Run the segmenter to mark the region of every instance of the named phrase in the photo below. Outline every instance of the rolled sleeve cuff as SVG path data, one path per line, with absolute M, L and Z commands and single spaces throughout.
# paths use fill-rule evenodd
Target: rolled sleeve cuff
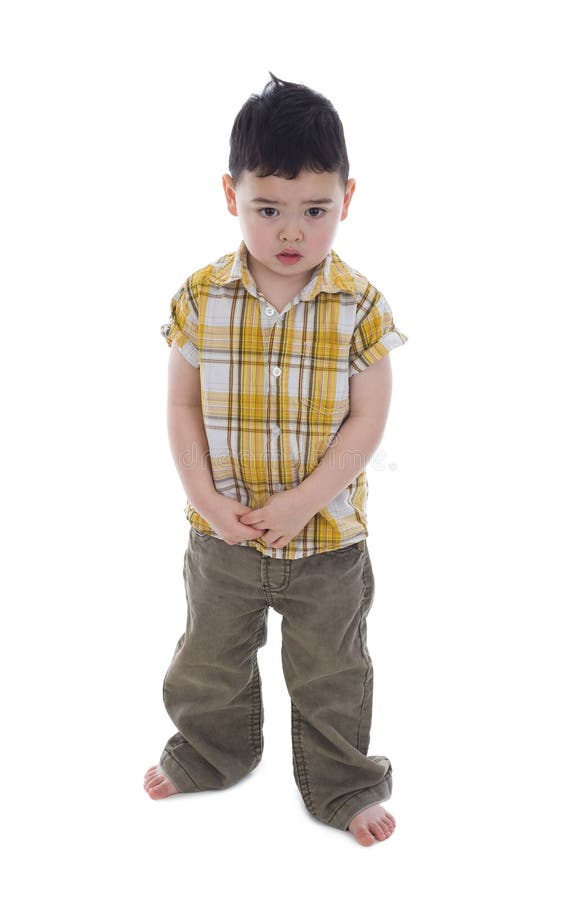
M 408 340 L 408 336 L 394 327 L 381 337 L 378 342 L 364 349 L 361 354 L 354 359 L 350 360 L 349 369 L 349 378 L 366 369 L 371 365 L 388 354 L 393 349 L 404 344 Z
M 200 360 L 198 348 L 190 341 L 188 337 L 180 328 L 174 320 L 160 327 L 161 332 L 170 347 L 175 340 L 176 345 L 188 363 L 197 368 L 200 368 Z

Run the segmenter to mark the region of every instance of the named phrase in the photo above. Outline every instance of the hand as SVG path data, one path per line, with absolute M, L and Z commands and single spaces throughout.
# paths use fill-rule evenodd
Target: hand
M 250 512 L 250 507 L 216 492 L 209 502 L 198 511 L 220 537 L 228 544 L 234 544 L 262 537 L 263 530 L 241 522 L 241 516 Z
M 284 547 L 294 537 L 299 534 L 311 519 L 317 510 L 309 505 L 309 501 L 303 500 L 296 488 L 272 495 L 263 506 L 252 510 L 239 517 L 242 524 L 253 525 L 265 531 L 263 540 L 268 546 L 276 548 Z

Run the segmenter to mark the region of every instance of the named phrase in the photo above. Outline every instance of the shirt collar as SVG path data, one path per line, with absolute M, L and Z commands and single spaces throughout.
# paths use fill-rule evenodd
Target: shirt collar
M 354 276 L 350 270 L 336 252 L 332 249 L 314 271 L 310 280 L 300 293 L 300 300 L 311 301 L 321 292 L 330 293 L 344 292 L 349 293 L 354 293 L 356 288 Z M 239 280 L 248 292 L 257 298 L 258 294 L 256 285 L 247 265 L 247 247 L 243 239 L 234 255 L 230 253 L 214 266 L 210 278 L 211 282 L 218 285 L 223 285 Z

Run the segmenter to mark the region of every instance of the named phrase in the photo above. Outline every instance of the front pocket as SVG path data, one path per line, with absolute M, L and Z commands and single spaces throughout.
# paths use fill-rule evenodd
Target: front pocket
M 360 554 L 363 549 L 363 540 L 346 546 L 341 548 L 335 549 L 330 551 L 326 551 L 327 553 L 332 555 L 355 554 Z

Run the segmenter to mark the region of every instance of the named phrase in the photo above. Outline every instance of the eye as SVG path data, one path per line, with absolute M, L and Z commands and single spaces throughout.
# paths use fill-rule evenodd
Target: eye
M 273 213 L 277 211 L 273 208 L 268 208 L 270 207 L 266 208 L 262 208 L 257 211 L 260 213 L 264 213 L 272 211 L 271 212 Z M 262 217 L 267 218 L 271 218 L 274 216 L 269 216 L 265 215 Z
M 314 207 L 308 210 L 310 213 L 314 211 L 315 211 L 321 214 L 326 212 L 326 210 L 322 208 Z M 323 217 L 320 215 L 313 215 L 312 218 L 318 218 Z

